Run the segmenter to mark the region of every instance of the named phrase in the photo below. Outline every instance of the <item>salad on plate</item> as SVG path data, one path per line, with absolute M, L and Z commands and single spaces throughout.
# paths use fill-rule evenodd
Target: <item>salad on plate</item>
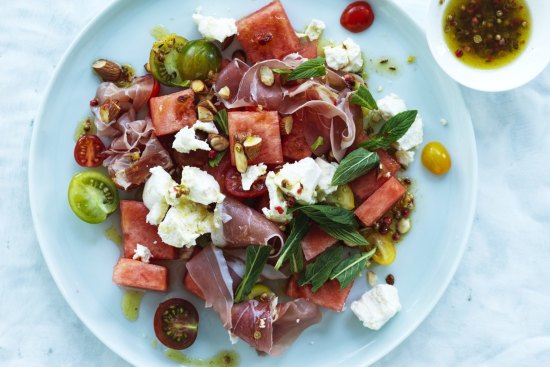
M 295 31 L 280 1 L 276 0 L 240 20 L 211 17 L 198 9 L 190 17 L 204 38 L 191 40 L 156 26 L 151 32 L 155 38 L 142 77 L 130 65 L 121 65 L 108 59 L 99 59 L 91 65 L 102 80 L 90 104 L 92 117 L 79 124 L 74 155 L 79 166 L 90 168 L 74 175 L 68 189 L 69 205 L 77 216 L 88 223 L 101 223 L 112 213 L 120 209 L 123 250 L 111 277 L 117 286 L 144 291 L 166 292 L 171 288 L 169 273 L 185 269 L 178 276 L 188 292 L 160 303 L 151 322 L 158 340 L 171 350 L 190 348 L 199 332 L 199 314 L 190 300 L 203 299 L 204 306 L 215 311 L 233 343 L 240 339 L 262 354 L 279 356 L 305 329 L 322 321 L 321 308 L 341 313 L 346 303 L 367 329 L 378 330 L 402 308 L 392 274 L 379 285 L 371 265 L 387 266 L 394 261 L 399 243 L 410 230 L 415 201 L 411 189 L 414 180 L 405 173 L 423 139 L 423 121 L 417 110 L 409 110 L 403 100 L 392 92 L 377 101 L 369 91 L 364 70 L 364 55 L 352 37 L 338 42 L 323 40 L 324 21 L 315 19 L 302 31 Z M 367 2 L 359 1 L 345 8 L 339 23 L 352 32 L 366 31 L 376 18 Z M 434 174 L 446 174 L 452 163 L 444 146 L 433 141 L 423 149 L 421 162 Z M 372 288 L 356 300 L 347 300 L 355 280 L 364 274 Z

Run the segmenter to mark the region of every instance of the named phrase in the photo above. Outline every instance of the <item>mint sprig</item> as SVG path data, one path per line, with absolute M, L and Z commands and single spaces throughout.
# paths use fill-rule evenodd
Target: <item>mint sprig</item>
M 325 59 L 321 57 L 317 58 L 306 61 L 295 68 L 288 76 L 286 80 L 289 81 L 301 79 L 307 79 L 326 75 Z
M 251 245 L 247 247 L 247 254 L 245 266 L 245 272 L 239 285 L 235 293 L 235 304 L 245 300 L 260 276 L 271 251 L 271 247 L 263 245 Z
M 369 150 L 375 150 L 388 147 L 403 136 L 404 136 L 416 119 L 417 114 L 417 110 L 409 110 L 397 114 L 384 123 L 384 124 L 378 133 L 372 136 L 367 140 L 361 143 L 360 146 Z
M 368 89 L 365 85 L 361 85 L 357 91 L 350 96 L 350 102 L 359 106 L 366 108 L 370 110 L 377 110 L 378 108 L 377 103 Z
M 379 164 L 379 158 L 377 153 L 368 151 L 368 150 L 362 148 L 358 148 L 346 156 L 340 163 L 334 174 L 331 185 L 336 186 L 347 183 L 363 175 L 375 167 Z

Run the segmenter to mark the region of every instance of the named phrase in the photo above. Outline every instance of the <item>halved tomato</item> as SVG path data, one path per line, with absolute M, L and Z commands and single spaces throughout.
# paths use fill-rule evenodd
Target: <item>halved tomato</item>
M 154 327 L 155 333 L 160 342 L 168 348 L 180 350 L 190 347 L 196 339 L 198 332 L 199 315 L 195 307 L 187 300 L 179 298 L 174 298 L 163 302 L 159 305 L 155 313 L 154 320 Z
M 242 183 L 242 177 L 235 167 L 230 167 L 225 175 L 225 187 L 227 192 L 231 195 L 238 198 L 254 198 L 262 195 L 267 192 L 267 188 L 265 184 L 265 177 L 261 177 L 252 184 L 251 189 L 247 191 L 243 190 Z
M 101 165 L 104 159 L 102 154 L 105 150 L 105 146 L 101 140 L 95 135 L 89 134 L 83 134 L 78 140 L 75 146 L 74 151 L 74 157 L 77 163 L 78 164 L 83 167 L 97 167 Z

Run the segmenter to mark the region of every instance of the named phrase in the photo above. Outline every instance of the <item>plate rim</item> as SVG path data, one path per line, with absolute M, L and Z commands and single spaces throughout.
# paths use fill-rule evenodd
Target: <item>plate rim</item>
M 77 34 L 59 60 L 46 88 L 35 116 L 29 151 L 28 176 L 29 201 L 33 225 L 43 258 L 54 281 L 64 299 L 79 319 L 94 336 L 104 345 L 119 357 L 132 365 L 139 366 L 139 359 L 118 351 L 115 345 L 110 345 L 100 337 L 100 330 L 96 328 L 92 319 L 87 317 L 75 304 L 62 279 L 61 271 L 53 263 L 53 256 L 45 249 L 44 241 L 45 236 L 37 218 L 38 192 L 36 185 L 35 169 L 37 153 L 38 127 L 42 124 L 42 120 L 46 110 L 46 103 L 65 64 L 84 36 L 114 8 L 131 4 L 130 0 L 113 0 L 112 2 L 97 12 Z M 472 119 L 464 99 L 463 93 L 458 83 L 441 71 L 441 77 L 448 79 L 447 87 L 453 89 L 460 97 L 460 104 L 465 113 L 466 120 L 463 128 L 467 128 L 466 134 L 470 135 L 473 143 L 471 153 L 473 158 L 471 167 L 472 179 L 467 188 L 471 194 L 469 209 L 465 216 L 467 221 L 465 230 L 458 247 L 457 255 L 450 265 L 449 270 L 444 277 L 438 288 L 434 290 L 433 295 L 421 314 L 398 337 L 378 349 L 378 352 L 367 354 L 360 360 L 364 363 L 374 364 L 394 350 L 406 339 L 411 335 L 433 310 L 440 300 L 455 275 L 469 241 L 475 215 L 478 191 L 478 171 L 477 144 Z M 426 39 L 426 33 L 415 20 L 410 17 L 400 5 L 394 0 L 390 0 L 385 3 L 392 7 L 398 17 L 404 17 L 408 19 L 416 32 L 423 36 L 422 42 L 426 43 L 427 50 L 431 51 Z M 436 66 L 438 61 L 433 60 L 433 55 L 429 51 L 429 55 Z M 341 365 L 347 361 L 337 362 L 337 365 Z M 352 358 L 357 358 L 354 353 Z M 360 352 L 361 348 L 355 352 Z

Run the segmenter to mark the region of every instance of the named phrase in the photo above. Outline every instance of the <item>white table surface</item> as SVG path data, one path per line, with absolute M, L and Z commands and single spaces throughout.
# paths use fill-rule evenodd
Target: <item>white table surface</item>
M 479 188 L 476 216 L 465 256 L 450 286 L 437 306 L 421 326 L 400 346 L 375 366 L 550 366 L 550 189 L 550 67 L 535 80 L 512 92 L 487 94 L 462 88 L 474 122 L 479 158 Z M 46 87 L 61 56 L 83 26 L 110 1 L 97 0 L 0 0 L 0 191 L 0 360 L 0 366 L 129 366 L 89 332 L 74 314 L 57 289 L 42 258 L 32 224 L 27 189 L 27 168 L 30 139 L 34 118 Z M 421 25 L 427 0 L 397 0 Z

